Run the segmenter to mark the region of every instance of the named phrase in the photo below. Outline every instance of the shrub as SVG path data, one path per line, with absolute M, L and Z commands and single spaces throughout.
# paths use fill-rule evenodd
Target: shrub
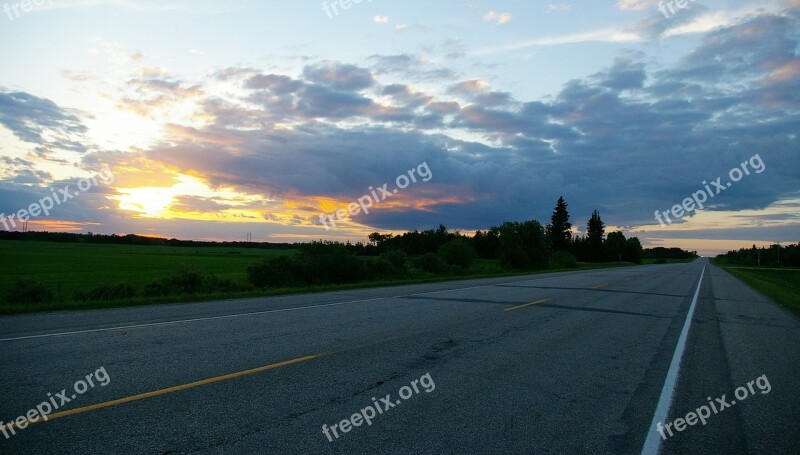
M 252 288 L 249 284 L 237 282 L 229 278 L 221 278 L 214 275 L 206 277 L 203 289 L 206 292 L 216 292 L 220 293 L 235 292 L 240 292 L 252 290 Z
M 397 267 L 385 257 L 382 256 L 378 258 L 369 258 L 366 263 L 369 272 L 370 278 L 397 278 L 404 270 Z
M 429 273 L 439 273 L 445 269 L 446 265 L 442 259 L 436 253 L 427 253 L 413 259 L 412 262 L 415 267 Z
M 343 244 L 332 242 L 312 242 L 301 247 L 298 257 L 300 267 L 298 271 L 300 280 L 307 284 L 325 284 L 329 283 L 338 284 L 360 281 L 366 279 L 368 275 L 365 265 L 355 254 L 348 251 Z
M 253 286 L 261 288 L 269 286 L 278 287 L 291 285 L 296 281 L 295 272 L 297 267 L 295 258 L 288 256 L 282 256 L 275 258 L 267 258 L 254 264 L 249 265 L 247 269 L 247 279 Z
M 136 295 L 136 290 L 132 285 L 125 283 L 121 283 L 114 285 L 102 285 L 95 288 L 88 292 L 78 291 L 74 293 L 74 300 L 83 301 L 112 301 L 130 299 Z
M 405 266 L 408 256 L 404 251 L 398 250 L 392 250 L 381 254 L 381 257 L 391 263 L 395 268 L 401 269 Z
M 176 272 L 169 276 L 147 284 L 144 289 L 144 294 L 148 296 L 162 296 L 187 294 L 191 294 L 199 292 L 203 290 L 206 279 L 205 274 L 199 269 L 193 266 L 182 265 Z
M 21 278 L 12 284 L 7 291 L 7 301 L 11 303 L 30 304 L 35 304 L 53 301 L 53 293 L 47 285 L 41 282 L 28 278 Z
M 445 244 L 440 247 L 438 254 L 446 264 L 467 268 L 471 265 L 476 256 L 475 250 L 470 242 L 464 239 L 456 239 Z
M 568 252 L 564 251 L 557 251 L 551 256 L 550 263 L 553 268 L 577 268 L 577 261 L 574 255 Z
M 195 293 L 201 290 L 205 277 L 203 272 L 197 268 L 193 266 L 182 265 L 174 275 L 167 278 L 167 282 L 183 293 Z
M 174 288 L 173 288 L 163 280 L 157 280 L 159 281 L 150 282 L 144 286 L 143 295 L 153 297 L 165 296 L 170 295 L 174 293 Z
M 500 261 L 504 266 L 508 266 L 512 267 L 516 269 L 523 269 L 527 267 L 527 257 L 524 251 L 521 248 L 516 247 L 512 248 L 507 248 L 502 251 L 500 255 Z

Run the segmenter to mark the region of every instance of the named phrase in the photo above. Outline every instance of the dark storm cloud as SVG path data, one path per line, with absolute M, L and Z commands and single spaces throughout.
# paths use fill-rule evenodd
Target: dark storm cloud
M 48 100 L 27 93 L 0 91 L 0 122 L 21 140 L 32 143 L 41 144 L 48 142 L 43 139 L 42 134 L 46 131 L 59 136 L 59 147 L 66 150 L 81 152 L 85 152 L 87 148 L 79 142 L 73 139 L 86 133 L 87 129 L 78 116 Z

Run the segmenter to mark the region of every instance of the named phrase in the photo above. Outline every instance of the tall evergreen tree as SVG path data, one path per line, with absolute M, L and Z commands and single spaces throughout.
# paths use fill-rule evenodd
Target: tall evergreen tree
M 553 251 L 565 251 L 569 249 L 571 237 L 571 224 L 569 221 L 569 214 L 567 209 L 568 205 L 564 200 L 562 195 L 558 200 L 555 208 L 551 217 L 551 223 L 548 230 Z
M 597 210 L 594 210 L 590 219 L 587 224 L 587 239 L 589 254 L 592 261 L 598 262 L 603 260 L 603 250 L 604 228 L 605 226 Z

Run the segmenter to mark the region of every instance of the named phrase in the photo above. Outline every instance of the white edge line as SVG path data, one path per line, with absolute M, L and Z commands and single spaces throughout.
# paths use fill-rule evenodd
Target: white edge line
M 642 451 L 642 455 L 658 455 L 660 448 L 662 439 L 656 428 L 657 423 L 662 423 L 667 417 L 674 393 L 680 368 L 680 365 L 685 348 L 689 330 L 691 324 L 703 278 L 705 269 L 704 265 L 683 327 L 677 343 L 676 347 L 655 412 L 652 419 Z
M 406 294 L 394 296 L 355 300 L 314 305 L 277 309 L 259 311 L 226 315 L 205 317 L 161 322 L 111 327 L 64 332 L 53 333 L 25 336 L 0 339 L 0 342 L 14 341 L 91 333 L 122 330 L 163 326 L 187 323 L 240 317 L 274 313 L 294 311 L 308 309 L 328 307 L 383 300 L 413 296 L 480 288 L 496 286 L 496 284 L 485 285 L 425 292 L 421 293 Z M 532 281 L 530 280 L 520 280 L 519 282 Z

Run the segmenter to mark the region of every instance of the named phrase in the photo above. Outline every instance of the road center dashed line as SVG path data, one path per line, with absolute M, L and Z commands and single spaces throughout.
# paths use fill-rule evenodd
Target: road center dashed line
M 28 425 L 41 422 L 114 406 L 120 405 L 139 400 L 171 393 L 192 388 L 254 374 L 319 358 L 325 355 L 325 353 L 319 353 L 263 366 L 188 383 L 108 401 L 47 415 L 46 418 L 37 417 L 33 419 L 22 422 L 23 428 Z M 4 425 L 5 428 L 17 427 L 21 424 L 14 422 L 10 422 Z
M 519 309 L 525 307 L 548 301 L 550 300 L 550 298 L 546 298 L 544 299 L 543 299 L 512 307 L 504 309 L 503 311 L 510 311 Z

